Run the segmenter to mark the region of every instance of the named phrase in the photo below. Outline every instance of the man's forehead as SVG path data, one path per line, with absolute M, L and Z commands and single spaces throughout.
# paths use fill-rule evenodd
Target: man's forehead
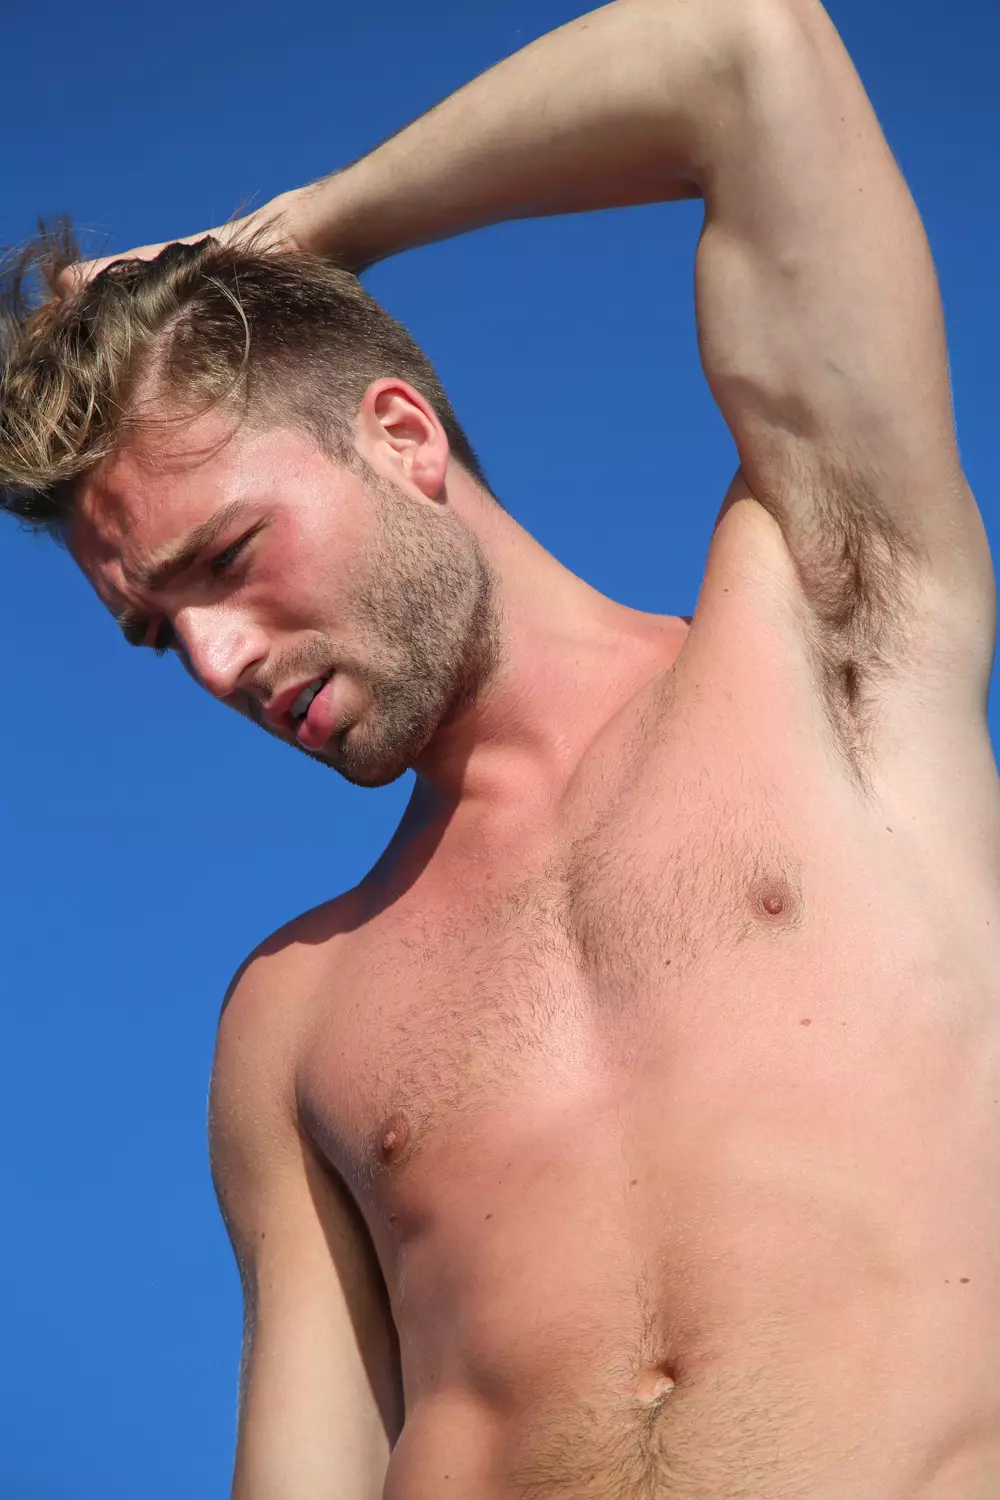
M 218 516 L 259 494 L 272 497 L 301 481 L 326 486 L 330 462 L 311 435 L 299 429 L 260 427 L 245 423 L 234 426 L 231 416 L 211 413 L 135 444 L 107 457 L 79 482 L 66 539 L 71 554 L 113 613 L 136 600 L 143 579 L 174 553 L 184 538 Z
M 110 604 L 109 591 L 121 588 L 124 581 L 122 564 L 129 536 L 134 529 L 127 488 L 117 482 L 113 469 L 105 463 L 79 481 L 75 489 L 72 514 L 64 529 L 68 550 L 106 603 Z
M 170 504 L 190 502 L 202 491 L 217 487 L 240 462 L 239 434 L 231 422 L 224 424 L 203 419 L 145 432 L 105 458 L 80 481 L 77 510 L 93 524 L 117 525 L 125 531 L 133 531 L 141 522 L 154 521 Z
M 78 482 L 66 538 L 70 552 L 104 597 L 108 584 L 118 591 L 157 563 L 159 553 L 187 529 L 201 521 L 231 495 L 241 473 L 230 424 L 223 432 L 196 432 L 157 444 L 147 439 L 108 456 Z

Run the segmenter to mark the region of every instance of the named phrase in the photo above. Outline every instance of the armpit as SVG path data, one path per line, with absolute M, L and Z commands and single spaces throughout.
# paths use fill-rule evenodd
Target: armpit
M 916 542 L 902 531 L 890 508 L 881 501 L 871 480 L 842 463 L 817 462 L 817 468 L 788 477 L 791 503 L 773 495 L 755 496 L 779 525 L 800 584 L 808 644 L 828 717 L 853 769 L 860 774 L 876 728 L 880 694 L 897 676 L 907 674 L 914 664 L 922 637 L 921 596 L 929 568 Z

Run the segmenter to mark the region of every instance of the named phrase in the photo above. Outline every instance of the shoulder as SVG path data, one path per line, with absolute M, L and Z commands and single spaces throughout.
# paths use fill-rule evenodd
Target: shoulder
M 357 922 L 357 892 L 350 891 L 292 920 L 267 937 L 240 964 L 225 993 L 217 1033 L 209 1099 L 209 1129 L 213 1161 L 240 1154 L 252 1141 L 254 1154 L 298 1136 L 296 1075 L 298 1063 L 309 1034 L 310 1003 L 320 986 L 329 994 L 329 980 Z
M 316 907 L 286 923 L 257 945 L 238 967 L 226 990 L 220 1015 L 219 1035 L 238 1025 L 280 1025 L 280 1017 L 294 1007 L 296 999 L 308 987 L 316 971 L 329 965 L 332 952 L 349 944 L 351 931 L 358 925 L 360 890 L 354 889 Z

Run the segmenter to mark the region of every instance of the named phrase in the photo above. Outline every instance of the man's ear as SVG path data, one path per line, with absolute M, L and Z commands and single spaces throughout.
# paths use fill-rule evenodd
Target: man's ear
M 422 395 L 406 382 L 387 377 L 373 383 L 364 395 L 355 424 L 356 445 L 359 452 L 375 470 L 394 483 L 410 483 L 429 499 L 438 499 L 443 490 L 450 454 L 448 438 L 434 410 Z

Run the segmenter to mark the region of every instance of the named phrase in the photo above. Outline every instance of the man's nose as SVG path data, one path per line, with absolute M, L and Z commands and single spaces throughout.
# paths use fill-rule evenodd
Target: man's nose
M 174 628 L 187 657 L 190 668 L 202 686 L 215 697 L 223 700 L 232 697 L 240 688 L 244 688 L 253 672 L 267 657 L 267 644 L 261 632 L 244 618 L 228 611 L 187 609 L 175 618 Z

